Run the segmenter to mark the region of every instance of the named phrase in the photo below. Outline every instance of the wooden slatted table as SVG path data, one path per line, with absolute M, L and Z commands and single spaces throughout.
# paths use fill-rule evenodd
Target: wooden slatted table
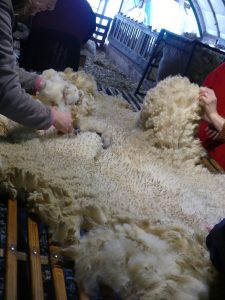
M 27 221 L 27 252 L 22 252 L 17 250 L 18 230 L 18 202 L 15 200 L 8 199 L 7 212 L 7 219 L 6 230 L 7 236 L 5 249 L 0 249 L 0 257 L 4 257 L 5 263 L 4 300 L 20 300 L 18 291 L 19 287 L 19 276 L 21 276 L 18 271 L 18 262 L 24 262 L 30 267 L 27 268 L 29 280 L 26 284 L 30 300 L 45 300 L 45 293 L 43 283 L 43 279 L 42 266 L 49 266 L 51 270 L 52 285 L 54 289 L 55 298 L 51 300 L 68 300 L 64 272 L 64 261 L 60 254 L 60 247 L 52 243 L 49 236 L 47 243 L 48 247 L 48 255 L 41 255 L 40 250 L 39 221 L 32 216 L 28 215 L 26 219 Z M 89 300 L 89 298 L 82 289 L 78 289 L 78 293 L 74 295 L 74 299 Z M 70 262 L 70 268 L 73 274 L 73 266 Z
M 5 253 L 6 264 L 5 271 L 5 299 L 8 300 L 12 300 L 17 299 L 17 202 L 18 201 L 9 199 L 8 201 L 7 220 L 7 237 Z
M 40 250 L 39 239 L 38 226 L 37 222 L 32 219 L 28 216 L 28 236 L 29 254 L 30 272 L 31 278 L 32 296 L 32 300 L 44 300 L 44 294 L 42 276 L 41 267 Z

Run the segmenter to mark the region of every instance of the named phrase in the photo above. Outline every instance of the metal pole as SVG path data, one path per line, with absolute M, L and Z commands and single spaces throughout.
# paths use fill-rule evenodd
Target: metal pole
M 124 1 L 125 0 L 121 0 L 121 2 L 120 7 L 118 12 L 120 12 L 122 8 Z
M 109 0 L 105 0 L 104 6 L 102 12 L 103 17 L 104 16 L 108 3 Z
M 97 9 L 97 13 L 99 13 L 99 11 L 100 5 L 102 0 L 99 0 L 98 6 Z

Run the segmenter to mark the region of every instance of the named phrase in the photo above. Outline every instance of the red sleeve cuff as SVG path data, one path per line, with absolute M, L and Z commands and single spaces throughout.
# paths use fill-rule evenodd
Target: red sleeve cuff
M 34 91 L 35 95 L 36 93 L 41 91 L 44 87 L 45 85 L 45 81 L 43 77 L 39 76 L 38 76 L 35 81 L 34 87 Z

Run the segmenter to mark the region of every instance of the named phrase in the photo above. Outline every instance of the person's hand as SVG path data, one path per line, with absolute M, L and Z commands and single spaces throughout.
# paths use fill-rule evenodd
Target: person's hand
M 72 118 L 70 113 L 57 111 L 56 109 L 52 108 L 51 111 L 52 109 L 53 122 L 53 126 L 60 132 L 65 134 L 67 133 L 71 133 L 73 130 L 73 123 Z
M 203 114 L 202 119 L 206 121 L 207 123 L 211 123 L 211 121 L 205 112 L 204 115 Z
M 218 113 L 217 108 L 217 98 L 213 90 L 206 87 L 201 87 L 199 93 L 199 102 L 205 109 L 205 114 L 202 119 L 206 120 L 209 124 L 210 122 L 214 128 L 209 128 L 208 133 L 214 139 L 218 138 L 217 137 L 217 133 L 210 131 L 215 129 L 217 132 L 221 131 L 225 123 L 225 119 Z
M 206 87 L 201 87 L 199 93 L 199 100 L 200 104 L 204 106 L 205 110 L 205 117 L 208 121 L 212 122 L 212 120 L 214 117 L 214 116 L 218 114 L 217 109 L 217 98 L 213 90 Z
M 43 90 L 46 84 L 46 83 L 45 79 L 41 76 L 38 76 L 35 81 L 34 86 L 34 94 L 39 93 Z

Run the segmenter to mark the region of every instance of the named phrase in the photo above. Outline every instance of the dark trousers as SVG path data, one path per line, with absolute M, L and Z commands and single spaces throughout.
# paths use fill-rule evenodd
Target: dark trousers
M 20 66 L 30 71 L 32 70 L 34 71 L 41 72 L 47 69 L 53 68 L 57 71 L 62 71 L 66 68 L 69 67 L 76 71 L 77 71 L 79 67 L 80 51 L 80 41 L 75 37 L 68 34 L 63 33 L 48 29 L 40 28 L 31 29 L 29 36 L 27 40 L 21 43 L 21 51 L 19 61 Z
M 219 272 L 225 274 L 225 219 L 223 219 L 220 223 L 216 224 L 212 230 L 210 232 L 206 239 L 206 244 L 210 253 L 210 258 L 213 264 Z

